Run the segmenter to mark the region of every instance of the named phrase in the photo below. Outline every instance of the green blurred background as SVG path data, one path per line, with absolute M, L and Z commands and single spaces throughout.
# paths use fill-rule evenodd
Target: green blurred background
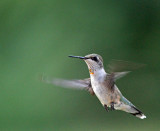
M 78 131 L 116 131 L 126 131 L 130 130 L 135 131 L 156 131 L 160 130 L 160 114 L 159 110 L 160 106 L 160 98 L 159 94 L 160 90 L 159 84 L 160 62 L 159 63 L 160 51 L 160 1 L 152 0 L 123 0 L 119 1 L 105 0 L 61 0 L 49 0 L 45 1 L 41 0 L 1 0 L 0 3 L 0 91 L 0 130 L 25 131 L 31 130 Z M 43 74 L 54 77 L 71 79 L 76 78 L 85 78 L 89 77 L 87 66 L 83 61 L 68 58 L 67 55 L 86 55 L 91 53 L 96 53 L 102 55 L 105 66 L 111 59 L 117 59 L 130 61 L 147 64 L 147 66 L 130 74 L 117 82 L 120 89 L 125 96 L 141 110 L 146 114 L 147 119 L 141 120 L 124 112 L 118 111 L 114 111 L 107 113 L 100 103 L 97 98 L 90 95 L 84 91 L 69 90 L 44 83 L 39 80 L 39 76 Z

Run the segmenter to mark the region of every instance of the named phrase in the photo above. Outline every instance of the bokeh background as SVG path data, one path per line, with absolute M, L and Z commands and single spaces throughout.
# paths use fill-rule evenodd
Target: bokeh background
M 0 130 L 24 131 L 32 130 L 59 131 L 116 131 L 126 131 L 130 130 L 135 131 L 156 131 L 160 130 L 160 114 L 159 110 L 160 106 L 160 90 L 159 83 L 160 63 L 159 59 L 160 55 L 160 1 L 152 0 L 118 0 L 114 1 L 110 0 L 60 0 L 49 0 L 45 1 L 41 0 L 1 0 L 0 3 L 0 106 Z M 132 73 L 118 81 L 117 84 L 124 95 L 141 110 L 146 114 L 147 119 L 141 120 L 127 113 L 119 111 L 106 112 L 96 97 L 94 97 L 84 91 L 64 89 L 57 86 L 47 84 L 40 81 L 39 77 L 43 74 L 54 77 L 60 78 L 75 79 L 85 78 L 89 77 L 87 66 L 83 61 L 75 59 L 68 58 L 67 55 L 86 55 L 92 53 L 96 53 L 102 55 L 105 66 L 111 59 L 117 59 L 131 61 L 139 63 L 145 63 L 147 66 Z

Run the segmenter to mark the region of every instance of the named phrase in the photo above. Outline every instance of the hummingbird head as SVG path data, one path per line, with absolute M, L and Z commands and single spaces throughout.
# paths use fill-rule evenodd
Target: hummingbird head
M 94 74 L 94 72 L 103 68 L 103 60 L 101 56 L 97 54 L 91 54 L 87 55 L 85 57 L 77 56 L 68 56 L 71 57 L 82 59 L 85 61 L 88 67 L 90 74 Z

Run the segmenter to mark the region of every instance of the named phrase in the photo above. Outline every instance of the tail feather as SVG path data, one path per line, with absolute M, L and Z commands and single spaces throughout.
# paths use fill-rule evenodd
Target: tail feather
M 133 106 L 130 107 L 132 108 L 137 112 L 131 113 L 129 113 L 141 119 L 143 119 L 147 117 L 139 110 L 135 107 Z
M 147 117 L 138 109 L 128 100 L 123 96 L 121 96 L 121 103 L 116 107 L 114 107 L 118 110 L 121 110 L 131 114 L 141 119 L 143 119 Z
M 147 117 L 138 109 L 131 103 L 128 101 L 128 104 L 123 102 L 120 103 L 122 104 L 120 104 L 116 106 L 117 105 L 114 106 L 116 110 L 121 110 L 131 114 L 141 119 L 143 119 Z

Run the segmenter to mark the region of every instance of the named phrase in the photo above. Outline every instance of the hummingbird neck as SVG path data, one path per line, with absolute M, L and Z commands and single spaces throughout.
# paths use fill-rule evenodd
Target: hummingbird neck
M 96 80 L 103 80 L 105 77 L 107 73 L 105 72 L 104 68 L 99 68 L 101 69 L 93 70 L 89 69 L 90 75 L 90 77 L 95 79 Z

